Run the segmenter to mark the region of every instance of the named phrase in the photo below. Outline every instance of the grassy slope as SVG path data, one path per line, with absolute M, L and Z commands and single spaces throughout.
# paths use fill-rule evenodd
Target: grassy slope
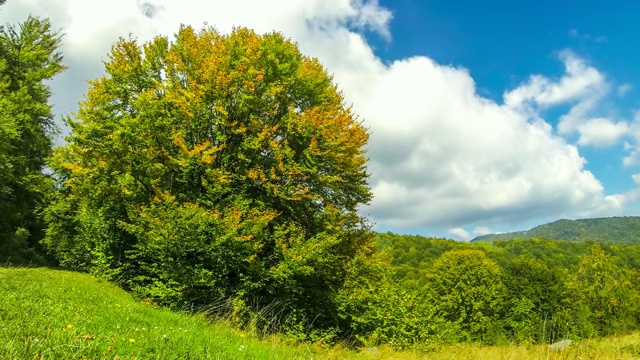
M 222 324 L 210 324 L 200 317 L 192 317 L 162 309 L 153 308 L 134 301 L 129 294 L 111 284 L 97 280 L 89 275 L 45 269 L 0 269 L 0 359 L 30 359 L 42 357 L 48 359 L 114 359 L 118 356 L 122 359 L 138 358 L 143 359 L 281 359 L 306 358 L 309 353 L 302 348 L 291 347 L 250 338 Z
M 489 347 L 466 345 L 451 346 L 432 353 L 398 352 L 385 348 L 371 352 L 355 352 L 336 347 L 329 349 L 315 345 L 290 343 L 276 337 L 259 340 L 221 323 L 211 324 L 201 317 L 193 317 L 147 306 L 133 300 L 130 295 L 113 285 L 83 274 L 45 269 L 0 269 L 0 359 L 245 359 L 500 359 L 628 359 L 640 357 L 640 334 L 582 342 L 562 352 L 552 352 L 545 345 Z

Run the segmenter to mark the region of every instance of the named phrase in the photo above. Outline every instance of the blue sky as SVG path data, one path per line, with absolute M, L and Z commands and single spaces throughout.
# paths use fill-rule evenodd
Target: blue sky
M 69 69 L 52 82 L 54 110 L 60 115 L 72 114 L 87 88 L 86 80 L 103 75 L 102 61 L 117 38 L 131 34 L 144 42 L 158 35 L 171 36 L 182 23 L 198 28 L 207 23 L 226 33 L 236 26 L 246 26 L 260 33 L 279 31 L 298 43 L 302 53 L 319 58 L 344 95 L 345 101 L 372 132 L 367 149 L 374 201 L 360 210 L 380 230 L 468 240 L 485 233 L 521 230 L 562 218 L 640 215 L 640 88 L 639 1 L 522 1 L 342 0 L 280 0 L 276 3 L 260 0 L 213 1 L 185 0 L 59 0 L 55 4 L 47 0 L 11 0 L 1 8 L 0 23 L 14 23 L 30 14 L 47 18 L 64 33 L 62 50 Z
M 559 78 L 563 72 L 563 66 L 557 59 L 558 52 L 568 48 L 606 74 L 614 84 L 621 86 L 628 84 L 631 88 L 625 96 L 611 99 L 610 107 L 622 117 L 631 118 L 635 110 L 640 109 L 640 45 L 640 24 L 638 20 L 640 1 L 604 1 L 582 0 L 558 1 L 544 0 L 524 3 L 519 1 L 501 0 L 477 1 L 472 0 L 460 1 L 383 0 L 379 3 L 394 12 L 390 28 L 393 40 L 387 41 L 377 36 L 369 36 L 379 56 L 386 62 L 422 54 L 444 64 L 451 64 L 467 68 L 474 79 L 481 95 L 500 101 L 505 90 L 518 86 L 534 73 Z M 606 149 L 582 148 L 581 153 L 588 161 L 586 168 L 593 172 L 611 194 L 631 189 L 635 185 L 631 178 L 635 168 L 622 167 L 623 146 L 619 145 Z M 561 111 L 547 111 L 545 119 L 555 126 Z
M 558 52 L 569 49 L 607 75 L 612 83 L 627 94 L 620 97 L 609 97 L 603 107 L 602 112 L 612 111 L 621 118 L 633 118 L 634 112 L 640 109 L 640 99 L 637 87 L 640 83 L 640 48 L 637 44 L 640 37 L 640 26 L 637 16 L 640 12 L 640 1 L 555 1 L 545 0 L 526 3 L 506 0 L 472 1 L 459 1 L 381 0 L 379 4 L 393 11 L 393 19 L 390 24 L 391 41 L 370 33 L 368 37 L 378 56 L 388 62 L 416 55 L 426 56 L 442 64 L 450 64 L 468 69 L 475 82 L 480 95 L 500 102 L 505 91 L 525 82 L 533 74 L 543 74 L 550 77 L 560 77 L 563 73 L 563 64 L 556 59 Z M 602 183 L 608 195 L 633 190 L 636 186 L 631 177 L 639 169 L 623 166 L 622 159 L 625 155 L 624 145 L 618 144 L 607 148 L 581 147 L 579 152 L 587 161 L 585 168 L 592 172 Z M 545 120 L 555 127 L 566 108 L 544 111 Z M 624 214 L 637 215 L 637 206 L 631 206 Z M 576 136 L 566 139 L 575 142 Z
M 636 46 L 640 28 L 637 21 L 637 15 L 640 11 L 640 3 L 632 1 L 557 1 L 543 0 L 526 3 L 506 0 L 472 1 L 438 1 L 398 0 L 379 2 L 394 13 L 389 27 L 394 40 L 385 44 L 372 37 L 377 46 L 376 53 L 384 59 L 393 60 L 415 55 L 424 55 L 444 64 L 460 64 L 469 69 L 477 83 L 489 90 L 493 96 L 501 96 L 503 89 L 514 86 L 534 73 L 562 75 L 562 67 L 554 57 L 555 53 L 566 48 L 570 48 L 616 79 L 639 79 L 640 49 Z

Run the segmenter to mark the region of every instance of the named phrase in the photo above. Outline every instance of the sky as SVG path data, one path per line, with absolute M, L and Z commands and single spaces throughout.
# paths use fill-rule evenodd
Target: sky
M 343 93 L 346 101 L 371 133 L 367 156 L 373 200 L 359 210 L 381 231 L 450 238 L 466 241 L 483 234 L 523 230 L 558 219 L 640 215 L 640 47 L 639 2 L 630 0 L 609 1 L 581 0 L 523 2 L 508 0 L 437 0 L 238 0 L 234 1 L 164 0 L 9 0 L 0 9 L 0 24 L 16 24 L 30 15 L 48 19 L 64 34 L 62 50 L 68 70 L 52 81 L 54 111 L 60 116 L 73 114 L 87 89 L 87 80 L 101 76 L 110 46 L 120 37 L 134 36 L 142 43 L 158 35 L 172 36 L 182 23 L 199 28 L 207 24 L 226 34 L 235 26 L 245 26 L 259 33 L 278 31 L 298 43 L 302 53 L 319 59 Z

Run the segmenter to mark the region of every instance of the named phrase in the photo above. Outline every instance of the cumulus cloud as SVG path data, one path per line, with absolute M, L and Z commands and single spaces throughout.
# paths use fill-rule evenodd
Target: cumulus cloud
M 362 210 L 380 225 L 398 232 L 411 228 L 439 228 L 466 240 L 472 235 L 464 227 L 473 228 L 473 236 L 490 232 L 483 224 L 505 221 L 513 223 L 541 216 L 581 216 L 616 211 L 626 201 L 620 197 L 605 196 L 601 183 L 588 171 L 576 145 L 566 141 L 564 136 L 575 133 L 581 136 L 577 144 L 606 146 L 620 140 L 624 133 L 636 128 L 629 124 L 593 114 L 599 102 L 611 89 L 603 74 L 570 51 L 560 52 L 560 60 L 565 64 L 565 73 L 558 80 L 536 74 L 516 88 L 506 92 L 502 103 L 479 96 L 473 79 L 465 68 L 441 65 L 426 57 L 419 56 L 383 63 L 375 54 L 364 36 L 369 31 L 391 42 L 393 37 L 389 30 L 392 13 L 374 0 L 281 0 L 276 7 L 271 2 L 242 0 L 232 2 L 187 0 L 179 2 L 164 0 L 130 1 L 126 0 L 104 1 L 64 0 L 53 3 L 45 0 L 27 0 L 20 2 L 8 2 L 0 13 L 1 22 L 23 18 L 29 13 L 49 18 L 65 33 L 63 50 L 69 70 L 52 83 L 57 112 L 70 113 L 86 89 L 85 80 L 102 75 L 102 65 L 110 46 L 120 36 L 126 37 L 131 33 L 143 42 L 158 34 L 171 36 L 182 22 L 198 28 L 205 23 L 215 25 L 221 32 L 228 32 L 235 26 L 246 26 L 261 32 L 280 31 L 297 42 L 304 53 L 318 58 L 334 76 L 348 103 L 371 130 L 372 138 L 368 147 L 370 182 L 375 197 L 370 206 Z M 556 130 L 541 116 L 547 108 L 568 104 L 572 106 Z
M 458 227 L 480 221 L 517 221 L 550 213 L 561 213 L 612 205 L 603 194 L 602 184 L 584 168 L 585 161 L 579 154 L 578 149 L 554 134 L 551 127 L 544 121 L 531 121 L 527 110 L 508 100 L 499 104 L 478 95 L 472 78 L 465 69 L 439 65 L 423 56 L 393 62 L 375 81 L 375 90 L 366 102 L 355 106 L 373 130 L 369 153 L 371 158 L 372 186 L 376 195 L 370 213 L 394 227 L 439 226 Z M 529 90 L 537 87 L 526 84 L 505 97 L 520 96 L 519 105 L 530 100 L 551 103 L 578 97 L 576 87 L 569 81 L 560 82 L 561 86 L 550 82 L 540 88 L 547 92 Z
M 559 53 L 560 60 L 565 64 L 565 73 L 560 79 L 556 81 L 540 75 L 535 75 L 531 76 L 528 82 L 511 91 L 507 92 L 504 97 L 505 104 L 511 107 L 520 108 L 527 106 L 537 106 L 545 108 L 567 102 L 579 100 L 586 98 L 599 98 L 606 92 L 608 86 L 603 75 L 596 69 L 590 66 L 582 59 L 569 50 L 565 50 Z
M 582 146 L 609 147 L 619 143 L 625 136 L 629 134 L 630 126 L 626 120 L 616 120 L 598 113 L 604 100 L 611 92 L 612 87 L 603 74 L 571 51 L 565 50 L 558 55 L 565 66 L 565 73 L 560 79 L 553 79 L 540 75 L 531 76 L 527 82 L 512 90 L 505 93 L 503 103 L 533 119 L 539 120 L 541 112 L 554 106 L 566 104 L 571 106 L 569 111 L 560 117 L 557 129 L 560 134 L 566 136 L 573 134 L 578 134 L 577 144 Z M 630 84 L 625 84 L 617 87 L 617 93 L 620 97 L 632 89 Z
M 625 122 L 613 122 L 607 119 L 601 118 L 595 118 L 584 122 L 578 129 L 580 136 L 578 143 L 582 145 L 593 145 L 597 147 L 607 147 L 618 143 L 629 131 L 629 125 Z

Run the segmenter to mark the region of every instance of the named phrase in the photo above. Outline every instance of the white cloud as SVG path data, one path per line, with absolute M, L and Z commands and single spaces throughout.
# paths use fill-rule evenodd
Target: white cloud
M 458 227 L 480 221 L 516 221 L 551 213 L 557 214 L 613 205 L 604 197 L 602 185 L 592 174 L 584 169 L 585 160 L 579 155 L 577 148 L 554 135 L 549 125 L 542 121 L 531 122 L 529 117 L 518 109 L 480 97 L 476 92 L 474 83 L 467 70 L 439 65 L 424 57 L 416 57 L 392 63 L 374 82 L 374 90 L 366 102 L 355 104 L 355 109 L 366 118 L 373 131 L 370 147 L 372 186 L 376 196 L 370 210 L 374 217 L 391 227 L 441 226 Z M 558 88 L 550 83 L 549 89 Z
M 629 152 L 627 156 L 623 158 L 623 164 L 625 167 L 629 167 L 633 166 L 640 165 L 640 152 L 633 145 L 628 142 L 625 142 L 624 145 L 625 150 Z
M 450 234 L 454 235 L 455 236 L 460 239 L 465 240 L 469 240 L 470 238 L 470 234 L 462 228 L 458 228 L 460 227 L 456 228 L 452 228 L 448 230 Z
M 633 91 L 633 85 L 629 84 L 623 84 L 618 86 L 617 91 L 618 96 L 622 97 L 629 93 L 632 89 Z
M 640 199 L 640 174 L 635 174 L 631 176 L 631 177 L 637 187 L 621 194 L 612 195 L 611 197 L 613 201 L 617 202 L 621 207 L 632 203 L 637 203 Z
M 473 235 L 477 237 L 478 236 L 486 235 L 489 234 L 493 233 L 491 229 L 486 227 L 476 227 L 473 231 Z
M 598 147 L 604 147 L 611 146 L 619 142 L 629 131 L 629 125 L 624 122 L 619 122 L 615 123 L 607 119 L 601 118 L 595 118 L 584 122 L 578 129 L 580 136 L 578 143 L 582 145 L 592 145 Z
M 611 91 L 611 87 L 603 74 L 570 51 L 566 50 L 560 53 L 560 59 L 565 63 L 565 74 L 559 79 L 555 80 L 539 75 L 534 75 L 530 77 L 529 81 L 513 90 L 505 93 L 504 100 L 506 105 L 539 122 L 542 111 L 557 105 L 571 105 L 570 111 L 561 116 L 557 128 L 560 135 L 567 136 L 575 133 L 579 136 L 577 144 L 583 146 L 608 147 L 619 143 L 625 136 L 629 135 L 630 125 L 624 119 L 617 121 L 606 116 L 599 116 L 601 105 L 605 98 Z M 620 97 L 632 89 L 630 84 L 625 84 L 617 87 L 617 92 Z
M 571 104 L 572 108 L 561 121 L 559 131 L 562 135 L 579 133 L 579 144 L 607 145 L 619 140 L 624 132 L 624 124 L 591 114 L 610 87 L 603 74 L 569 51 L 559 54 L 567 71 L 557 80 L 535 74 L 525 84 L 505 93 L 502 105 L 477 94 L 474 81 L 465 69 L 437 64 L 429 58 L 418 56 L 384 64 L 375 54 L 361 33 L 371 31 L 390 41 L 389 24 L 393 15 L 376 1 L 342 0 L 279 1 L 277 5 L 264 1 L 187 1 L 150 0 L 145 2 L 68 0 L 64 1 L 25 0 L 7 2 L 0 13 L 0 22 L 23 18 L 29 13 L 50 17 L 55 27 L 62 27 L 65 34 L 63 51 L 69 70 L 53 82 L 55 109 L 63 114 L 72 111 L 86 89 L 85 80 L 102 74 L 102 63 L 112 42 L 131 33 L 143 42 L 158 34 L 172 35 L 182 22 L 198 28 L 206 22 L 226 33 L 234 26 L 247 26 L 259 32 L 280 31 L 297 42 L 304 53 L 317 57 L 334 76 L 347 101 L 370 129 L 373 134 L 369 146 L 371 184 L 375 197 L 371 205 L 362 211 L 372 215 L 377 223 L 395 231 L 423 227 L 441 228 L 459 236 L 470 236 L 463 226 L 482 223 L 505 221 L 517 222 L 540 216 L 599 214 L 618 210 L 623 201 L 615 197 L 605 197 L 602 185 L 584 166 L 585 162 L 575 145 L 567 143 L 541 116 L 542 111 L 561 104 Z M 472 234 L 481 234 L 489 229 L 476 227 Z
M 471 240 L 473 238 L 484 235 L 491 234 L 492 232 L 490 228 L 484 227 L 476 227 L 470 232 L 461 227 L 457 227 L 448 229 L 448 233 L 458 240 L 467 241 Z
M 635 112 L 633 121 L 629 124 L 630 130 L 630 134 L 634 141 L 630 142 L 628 141 L 624 143 L 624 147 L 628 154 L 623 160 L 623 165 L 627 167 L 635 166 L 640 165 L 640 110 Z
M 583 40 L 592 40 L 598 43 L 608 42 L 608 37 L 602 35 L 598 36 L 590 36 L 592 35 L 586 33 L 582 34 L 577 30 L 573 28 L 568 31 L 568 34 L 571 38 Z
M 600 98 L 607 90 L 608 86 L 603 75 L 596 69 L 588 65 L 571 51 L 565 50 L 558 55 L 565 65 L 565 74 L 557 81 L 548 78 L 540 75 L 535 75 L 531 76 L 528 83 L 524 84 L 513 90 L 504 94 L 504 103 L 512 108 L 521 109 L 528 107 L 538 107 L 545 108 L 564 103 L 581 100 L 585 98 Z

